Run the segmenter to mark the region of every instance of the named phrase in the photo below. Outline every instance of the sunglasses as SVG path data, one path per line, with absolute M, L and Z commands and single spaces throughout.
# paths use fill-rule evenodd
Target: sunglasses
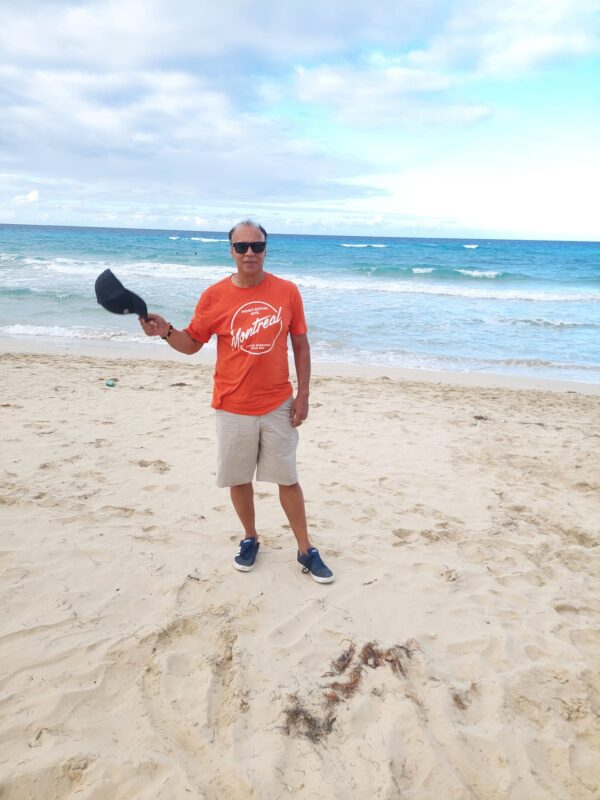
M 248 251 L 248 248 L 250 248 L 254 254 L 259 254 L 264 252 L 266 247 L 266 242 L 262 241 L 257 241 L 255 242 L 240 242 L 232 243 L 232 246 L 235 252 L 242 255 Z

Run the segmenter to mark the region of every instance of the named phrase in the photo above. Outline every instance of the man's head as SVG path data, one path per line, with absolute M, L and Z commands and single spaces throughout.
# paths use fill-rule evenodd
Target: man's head
M 229 232 L 228 236 L 231 243 L 233 235 L 239 227 L 244 226 L 248 226 L 256 229 L 260 231 L 265 242 L 267 241 L 268 235 L 266 231 L 262 225 L 255 223 L 252 219 L 247 219 L 237 223 Z
M 229 232 L 230 248 L 232 257 L 237 267 L 237 277 L 240 284 L 248 286 L 255 285 L 263 279 L 263 267 L 266 251 L 267 234 L 265 229 L 251 220 L 245 220 L 236 224 Z

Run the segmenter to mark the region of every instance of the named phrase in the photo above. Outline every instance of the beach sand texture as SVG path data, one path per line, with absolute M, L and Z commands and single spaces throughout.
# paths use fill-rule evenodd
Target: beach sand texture
M 216 488 L 210 367 L 195 364 L 8 353 L 2 355 L 1 618 L 0 796 L 4 800 L 131 800 L 279 798 L 446 800 L 591 800 L 600 796 L 598 553 L 600 518 L 600 399 L 582 394 L 471 387 L 354 377 L 313 379 L 311 418 L 301 429 L 299 464 L 314 541 L 337 574 L 334 585 L 320 586 L 299 571 L 293 539 L 270 485 L 257 484 L 257 510 L 262 547 L 255 571 L 236 573 L 231 562 L 241 533 L 225 491 Z

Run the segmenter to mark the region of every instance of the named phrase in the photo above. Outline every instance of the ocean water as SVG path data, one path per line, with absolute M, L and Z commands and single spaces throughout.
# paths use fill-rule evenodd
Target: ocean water
M 266 269 L 298 284 L 304 299 L 314 360 L 468 372 L 488 372 L 600 383 L 600 243 L 325 236 L 273 235 L 269 237 Z M 208 285 L 232 272 L 227 237 L 224 232 L 200 232 L 0 225 L 0 336 L 25 339 L 114 340 L 148 345 L 135 318 L 110 315 L 95 303 L 94 280 L 101 271 L 110 267 L 126 286 L 144 297 L 149 307 L 182 328 L 189 321 L 198 296 Z

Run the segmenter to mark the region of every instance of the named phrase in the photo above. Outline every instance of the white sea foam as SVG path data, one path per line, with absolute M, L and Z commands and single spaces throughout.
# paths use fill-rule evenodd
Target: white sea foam
M 600 329 L 600 323 L 580 321 L 554 320 L 550 320 L 542 318 L 522 319 L 514 319 L 501 319 L 500 322 L 516 325 L 527 325 L 535 327 L 554 329 L 576 329 L 585 328 Z
M 190 241 L 199 241 L 204 243 L 223 242 L 227 242 L 229 241 L 226 237 L 225 239 L 221 238 L 217 238 L 195 237 L 190 237 Z
M 140 294 L 154 289 L 153 280 L 168 279 L 177 293 L 188 292 L 186 281 L 193 281 L 193 290 L 200 292 L 209 284 L 225 277 L 232 273 L 232 267 L 226 263 L 219 265 L 195 265 L 178 263 L 145 261 L 120 263 L 106 260 L 88 261 L 65 258 L 24 258 L 14 270 L 8 264 L 3 271 L 3 283 L 8 288 L 18 288 L 25 285 L 32 290 L 47 291 L 47 287 L 64 291 L 66 287 L 57 285 L 57 274 L 69 279 L 78 276 L 86 279 L 85 284 L 109 267 L 127 287 Z M 544 302 L 600 302 L 600 291 L 578 292 L 517 289 L 497 286 L 467 286 L 463 283 L 451 284 L 422 283 L 397 280 L 378 280 L 371 277 L 343 279 L 333 275 L 329 278 L 306 274 L 278 273 L 283 277 L 297 283 L 301 288 L 336 292 L 341 291 L 369 293 L 380 292 L 399 294 L 417 294 L 499 300 L 518 300 Z M 499 273 L 474 271 L 477 277 L 492 277 Z M 426 270 L 435 268 L 415 267 L 411 270 L 415 274 L 426 274 Z
M 32 271 L 41 272 L 45 270 L 54 273 L 59 273 L 75 275 L 84 275 L 96 274 L 108 268 L 117 269 L 120 265 L 107 261 L 100 260 L 96 261 L 90 260 L 81 260 L 61 257 L 57 257 L 48 259 L 40 257 L 26 257 L 19 260 L 16 273 L 25 277 Z M 22 269 L 27 266 L 27 270 Z
M 47 272 L 50 279 L 53 274 L 61 274 L 67 276 L 95 277 L 107 268 L 111 269 L 123 282 L 130 279 L 159 278 L 165 277 L 174 279 L 191 278 L 198 280 L 218 280 L 224 277 L 232 271 L 230 265 L 195 265 L 175 263 L 164 261 L 159 262 L 145 261 L 120 263 L 111 261 L 80 261 L 76 259 L 59 258 L 49 259 L 35 259 L 27 258 L 22 260 L 21 264 L 28 267 L 28 272 L 34 270 L 39 273 Z M 15 277 L 31 282 L 31 277 L 20 266 Z
M 469 277 L 480 278 L 494 278 L 498 277 L 502 273 L 494 271 L 482 271 L 474 270 L 458 269 L 454 271 Z
M 82 262 L 74 260 L 57 258 L 52 261 L 35 265 L 38 270 L 44 268 L 52 272 L 67 275 L 96 275 L 108 268 L 117 270 L 119 265 L 115 265 L 110 262 Z
M 166 278 L 177 280 L 184 278 L 200 281 L 216 281 L 221 279 L 232 272 L 232 267 L 228 265 L 193 265 L 162 262 L 157 263 L 149 262 L 139 262 L 134 264 L 118 265 L 114 267 L 115 272 L 119 269 L 119 277 L 160 278 Z
M 177 236 L 169 236 L 168 238 L 171 240 L 177 240 L 181 237 Z
M 27 337 L 49 337 L 56 338 L 125 341 L 144 343 L 152 340 L 143 334 L 122 330 L 110 330 L 80 326 L 65 327 L 61 326 L 50 326 L 19 324 L 7 325 L 0 328 L 0 333 L 8 336 Z
M 146 346 L 157 344 L 157 339 L 153 337 L 147 337 L 141 331 L 137 333 L 137 326 L 130 330 L 96 328 L 81 326 L 75 326 L 69 327 L 20 324 L 0 326 L 0 336 L 5 336 L 19 338 L 30 338 L 59 339 L 113 342 L 120 342 Z M 204 346 L 206 350 L 216 350 L 215 340 L 213 339 Z
M 563 370 L 576 370 L 584 372 L 589 371 L 598 371 L 598 364 L 578 364 L 566 362 L 560 362 L 549 360 L 536 358 L 528 359 L 509 358 L 507 359 L 496 359 L 492 362 L 494 365 L 532 368 L 549 368 Z
M 352 248 L 369 248 L 367 247 L 376 248 L 385 248 L 389 245 L 383 244 L 361 243 L 352 244 L 354 243 L 341 243 L 341 247 Z
M 600 303 L 600 293 L 565 293 L 487 288 L 474 288 L 463 285 L 414 283 L 399 281 L 366 281 L 335 280 L 299 274 L 295 275 L 288 274 L 285 277 L 304 289 L 313 289 L 321 291 L 330 290 L 336 292 L 379 292 L 403 294 L 418 294 L 498 300 L 517 300 L 537 302 L 585 302 Z
M 412 268 L 412 273 L 415 274 L 427 274 L 431 273 L 435 271 L 435 268 L 420 268 L 414 267 L 416 268 Z
M 480 246 L 477 244 L 464 244 L 463 247 L 467 249 L 476 249 Z
M 449 370 L 455 372 L 502 372 L 506 367 L 521 370 L 556 370 L 560 373 L 579 373 L 578 380 L 586 380 L 586 373 L 593 375 L 598 372 L 598 365 L 583 365 L 575 363 L 535 358 L 527 359 L 505 359 L 481 358 L 463 355 L 412 353 L 397 349 L 374 352 L 357 348 L 331 346 L 329 342 L 313 337 L 311 341 L 311 350 L 316 361 L 352 363 L 403 367 L 407 368 Z

